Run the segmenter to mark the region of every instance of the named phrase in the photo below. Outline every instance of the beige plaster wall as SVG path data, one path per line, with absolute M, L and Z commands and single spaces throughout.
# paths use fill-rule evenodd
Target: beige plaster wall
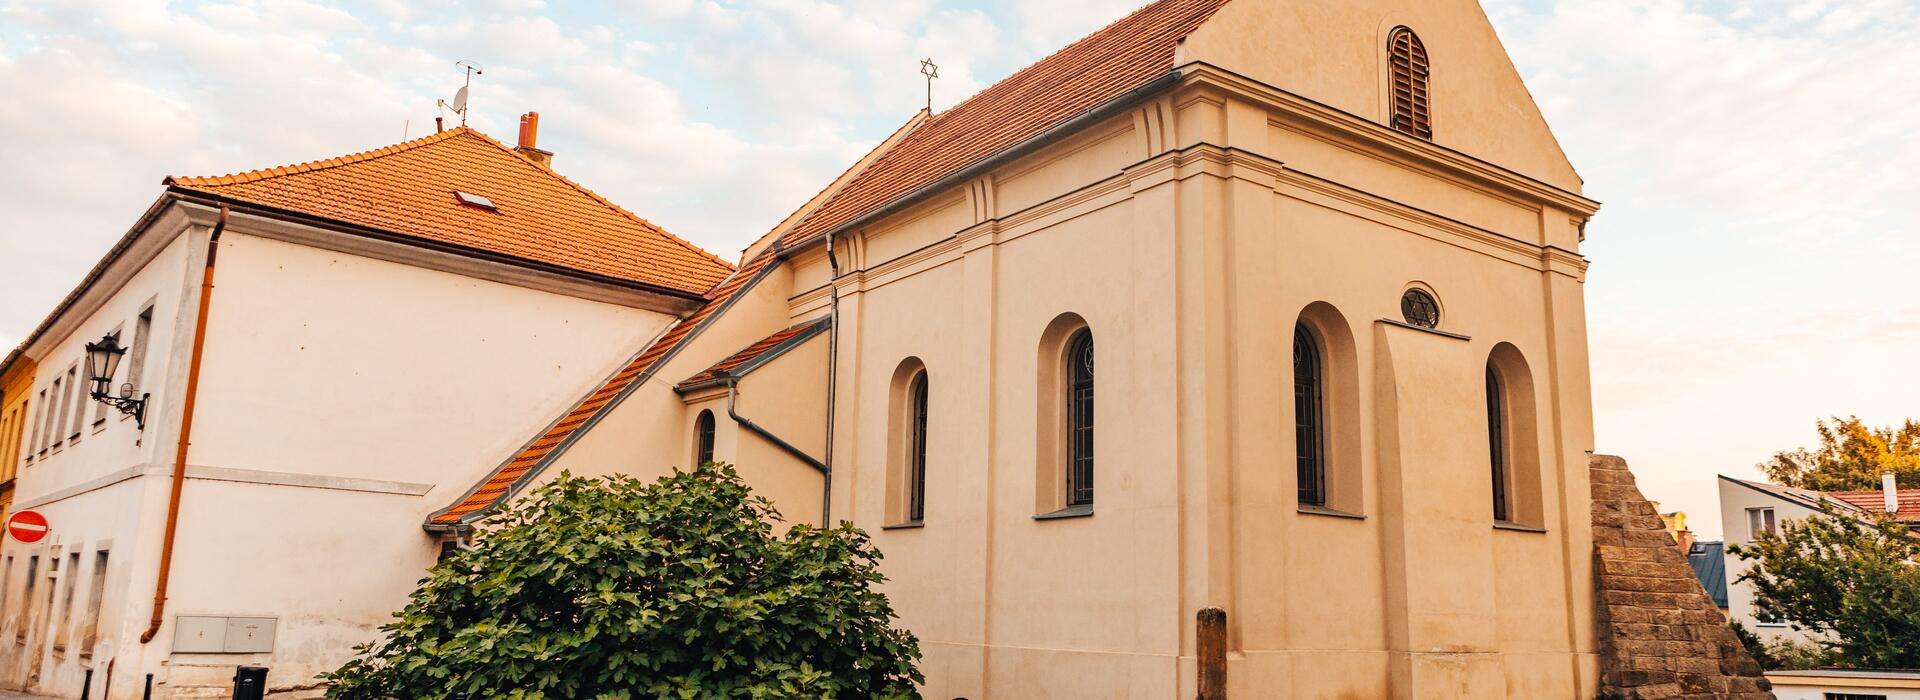
M 1577 193 L 1582 183 L 1558 145 L 1485 14 L 1475 0 L 1343 0 L 1339 2 L 1298 2 L 1290 0 L 1234 0 L 1223 7 L 1184 43 L 1179 60 L 1211 63 L 1354 115 L 1384 124 L 1390 107 L 1384 51 L 1389 33 L 1399 25 L 1412 28 L 1425 46 L 1431 63 L 1433 142 Z

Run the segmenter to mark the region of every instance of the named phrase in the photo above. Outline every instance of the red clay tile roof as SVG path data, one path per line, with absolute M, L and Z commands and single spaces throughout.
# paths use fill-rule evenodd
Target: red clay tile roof
M 625 394 L 646 381 L 686 338 L 727 307 L 736 296 L 761 278 L 776 262 L 778 252 L 769 250 L 755 257 L 707 296 L 709 301 L 691 315 L 676 324 L 633 358 L 611 377 L 455 503 L 428 517 L 429 526 L 452 526 L 481 517 L 489 508 L 503 500 L 535 474 L 535 469 L 550 455 L 586 428 L 598 413 Z
M 1179 42 L 1229 0 L 1159 0 L 1020 71 L 950 109 L 932 117 L 783 237 L 790 245 L 845 224 L 1065 122 L 1169 74 Z
M 767 354 L 777 350 L 781 352 L 810 338 L 826 329 L 831 320 L 828 316 L 784 329 L 758 341 L 677 384 L 675 390 L 685 390 L 707 383 L 725 379 L 737 369 L 764 356 L 773 359 Z
M 297 165 L 212 177 L 168 177 L 163 183 L 179 191 L 195 192 L 609 278 L 697 295 L 707 291 L 733 271 L 731 264 L 655 226 L 473 129 L 462 127 L 376 150 Z M 497 205 L 496 211 L 460 203 L 455 192 L 482 195 Z
M 1870 513 L 1878 513 L 1883 511 L 1885 506 L 1884 493 L 1878 489 L 1869 491 L 1855 491 L 1825 492 L 1827 496 L 1847 503 Z M 1900 489 L 1896 491 L 1897 507 L 1896 518 L 1904 522 L 1920 522 L 1920 489 Z

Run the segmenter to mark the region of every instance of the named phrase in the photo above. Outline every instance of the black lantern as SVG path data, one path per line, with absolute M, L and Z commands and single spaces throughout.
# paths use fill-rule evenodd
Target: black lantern
M 108 392 L 119 363 L 127 349 L 119 345 L 117 334 L 107 334 L 98 343 L 90 343 L 85 346 L 87 357 L 87 375 L 92 387 L 90 395 L 93 399 L 114 407 L 122 413 L 134 416 L 138 427 L 144 430 L 144 409 L 150 394 L 144 394 L 138 399 L 132 398 L 133 386 L 129 383 L 122 385 L 117 397 Z

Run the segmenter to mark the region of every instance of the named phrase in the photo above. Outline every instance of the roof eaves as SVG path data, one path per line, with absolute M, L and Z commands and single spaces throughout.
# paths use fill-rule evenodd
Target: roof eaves
M 712 387 L 725 385 L 736 381 L 823 333 L 831 327 L 831 316 L 823 316 L 818 319 L 784 329 L 775 335 L 799 329 L 798 332 L 758 353 L 730 370 L 707 369 L 698 374 L 714 373 L 713 377 L 693 382 L 685 382 L 674 386 L 675 392 L 682 395 Z M 741 353 L 737 352 L 716 364 L 722 364 Z
M 533 260 L 504 253 L 465 246 L 281 208 L 202 189 L 171 185 L 166 193 L 181 200 L 228 206 L 237 212 L 293 221 L 343 233 L 381 240 L 524 268 L 600 284 L 644 291 L 694 301 L 704 300 L 704 294 L 645 281 L 604 275 L 561 265 Z
M 104 276 L 107 270 L 125 254 L 139 237 L 170 204 L 181 199 L 168 191 L 162 194 L 142 215 L 135 223 L 84 276 L 81 282 L 56 304 L 54 308 L 41 321 L 0 364 L 0 371 L 8 368 L 34 344 Z

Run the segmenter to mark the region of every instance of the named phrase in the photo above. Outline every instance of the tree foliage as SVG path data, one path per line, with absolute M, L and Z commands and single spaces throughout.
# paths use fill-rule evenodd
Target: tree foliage
M 1920 423 L 1910 419 L 1898 427 L 1874 427 L 1865 425 L 1857 416 L 1816 422 L 1820 443 L 1816 450 L 1801 449 L 1776 453 L 1771 459 L 1758 466 L 1772 481 L 1793 487 L 1825 491 L 1880 489 L 1882 472 L 1893 472 L 1901 488 L 1920 488 Z
M 847 523 L 829 530 L 800 524 L 777 536 L 772 523 L 779 517 L 768 500 L 753 495 L 731 465 L 711 464 L 648 484 L 623 476 L 589 479 L 563 475 L 484 523 L 471 549 L 454 554 L 434 567 L 377 645 L 362 646 L 360 656 L 322 679 L 333 682 L 327 697 L 338 700 L 499 698 L 513 700 L 681 698 L 907 698 L 916 696 L 918 644 L 912 633 L 891 627 L 894 611 L 874 586 L 883 580 L 869 537 Z
M 1826 650 L 1837 664 L 1865 668 L 1920 668 L 1920 568 L 1914 564 L 1920 553 L 1920 542 L 1907 527 L 1882 514 L 1870 522 L 1829 511 L 1782 524 L 1779 534 L 1764 534 L 1748 545 L 1730 547 L 1730 552 L 1754 564 L 1736 580 L 1751 584 L 1760 618 L 1784 621 L 1798 629 L 1814 632 L 1814 642 Z

